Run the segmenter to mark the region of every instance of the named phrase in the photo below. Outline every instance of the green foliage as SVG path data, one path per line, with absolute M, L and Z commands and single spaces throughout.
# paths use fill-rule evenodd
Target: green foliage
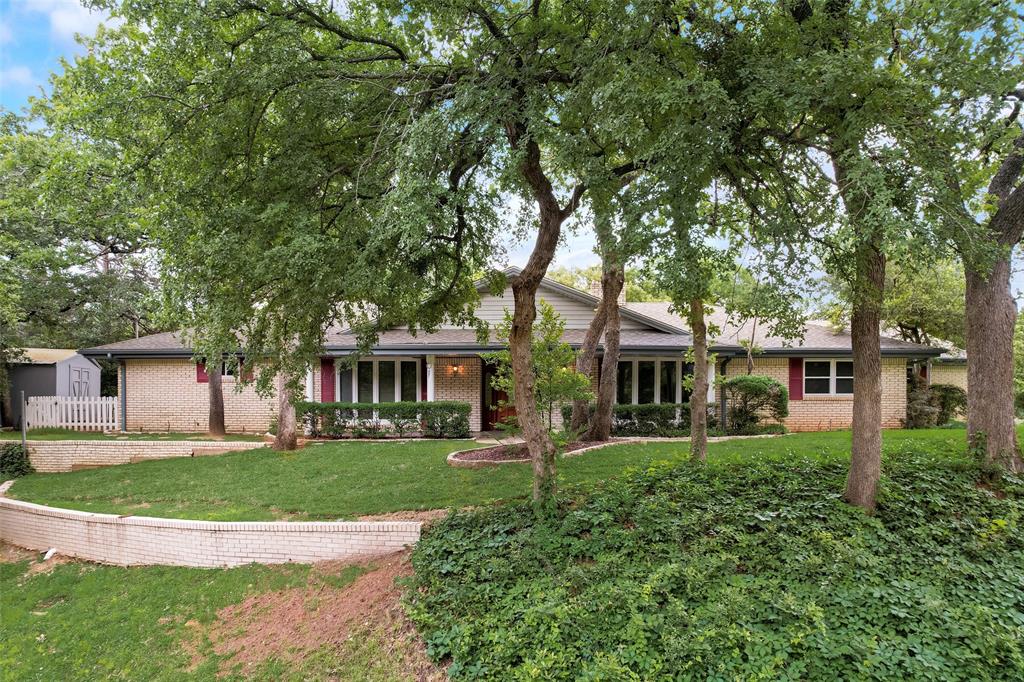
M 966 412 L 967 400 L 966 392 L 958 386 L 942 384 L 925 385 L 923 381 L 915 377 L 908 387 L 907 412 L 905 423 L 906 428 L 915 429 L 949 425 L 958 416 Z
M 730 432 L 743 433 L 756 428 L 764 417 L 780 423 L 788 414 L 788 388 L 770 377 L 755 375 L 741 375 L 723 381 L 720 385 L 726 394 L 728 409 L 727 427 Z
M 345 437 L 379 437 L 394 435 L 401 437 L 420 431 L 426 437 L 452 438 L 466 438 L 469 434 L 470 404 L 456 401 L 369 403 L 337 403 L 303 402 L 295 403 L 296 419 L 302 423 L 312 437 L 340 438 Z
M 625 273 L 625 283 L 624 290 L 626 302 L 640 302 L 663 301 L 668 300 L 668 295 L 657 283 L 649 270 L 645 268 L 626 268 Z M 550 268 L 547 273 L 547 277 L 563 284 L 585 291 L 590 291 L 592 286 L 600 284 L 602 273 L 602 266 L 599 264 L 591 266 L 557 267 Z
M 871 518 L 841 501 L 846 464 L 800 459 L 710 468 L 662 463 L 631 469 L 621 476 L 562 497 L 560 518 L 538 521 L 524 503 L 455 515 L 427 529 L 412 555 L 416 576 L 407 597 L 410 615 L 426 639 L 430 656 L 451 663 L 448 673 L 453 680 L 494 679 L 936 679 L 947 680 L 1018 679 L 1024 671 L 1024 479 L 1008 479 L 999 493 L 976 486 L 978 472 L 966 459 L 943 460 L 916 447 L 902 447 L 887 460 L 878 514 Z
M 0 442 L 0 482 L 34 473 L 34 469 L 30 461 L 27 449 L 17 442 Z
M 591 398 L 590 378 L 576 371 L 575 366 L 576 351 L 562 340 L 565 329 L 565 323 L 549 303 L 541 298 L 538 305 L 539 319 L 533 326 L 533 338 L 531 346 L 534 375 L 534 393 L 537 407 L 552 432 L 554 413 L 560 406 L 575 400 L 587 400 Z M 483 354 L 484 359 L 496 365 L 492 380 L 492 387 L 507 392 L 509 404 L 515 404 L 515 384 L 510 350 L 503 350 L 498 352 Z M 504 321 L 497 329 L 497 340 L 507 343 L 512 322 L 512 315 L 506 308 Z

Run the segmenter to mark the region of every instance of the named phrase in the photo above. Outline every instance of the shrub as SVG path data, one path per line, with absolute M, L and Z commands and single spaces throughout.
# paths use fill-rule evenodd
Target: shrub
M 907 411 L 905 423 L 906 429 L 927 428 L 947 425 L 966 409 L 966 392 L 960 387 L 943 384 L 935 384 L 928 386 L 915 378 L 908 387 Z
M 0 481 L 16 478 L 35 472 L 31 464 L 27 448 L 23 447 L 20 442 L 9 442 L 0 444 Z
M 720 385 L 726 396 L 728 411 L 727 429 L 731 433 L 746 433 L 755 431 L 765 417 L 780 423 L 788 414 L 788 388 L 770 377 L 755 375 L 741 375 L 723 381 Z
M 335 403 L 297 402 L 295 406 L 297 416 L 311 436 L 332 438 L 355 437 L 380 437 L 390 435 L 405 436 L 418 431 L 427 437 L 463 438 L 469 435 L 469 404 L 453 401 L 429 402 L 353 403 Z
M 757 461 L 741 466 L 658 465 L 630 470 L 595 487 L 561 493 L 558 515 L 539 520 L 526 502 L 455 514 L 427 528 L 413 553 L 415 576 L 407 594 L 408 612 L 425 639 L 430 657 L 448 663 L 451 680 L 502 679 L 784 679 L 961 680 L 1024 679 L 1024 536 L 1019 527 L 1024 514 L 1024 482 L 1018 477 L 994 492 L 977 487 L 978 471 L 966 459 L 946 460 L 909 447 L 886 461 L 879 511 L 871 518 L 840 500 L 848 467 L 841 462 Z
M 612 436 L 643 436 L 656 437 L 685 436 L 689 435 L 690 415 L 690 407 L 688 403 L 661 403 L 663 404 L 613 405 Z M 567 425 L 571 422 L 572 404 L 562 405 L 563 423 Z M 589 407 L 591 418 L 597 406 L 591 402 Z

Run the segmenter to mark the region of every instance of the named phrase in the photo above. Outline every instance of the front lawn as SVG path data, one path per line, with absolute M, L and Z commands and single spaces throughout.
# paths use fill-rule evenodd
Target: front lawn
M 877 515 L 871 518 L 841 500 L 847 465 L 840 458 L 795 456 L 786 461 L 768 461 L 753 451 L 744 463 L 705 467 L 687 463 L 644 465 L 588 489 L 561 494 L 558 514 L 539 522 L 529 504 L 511 504 L 454 515 L 428 528 L 414 552 L 415 583 L 409 588 L 410 612 L 435 659 L 449 663 L 452 680 L 514 679 L 645 680 L 1024 680 L 1024 477 L 990 484 L 966 457 L 935 456 L 933 435 L 914 434 L 888 453 Z M 786 447 L 778 440 L 766 448 Z
M 181 458 L 58 474 L 36 474 L 18 480 L 9 493 L 12 497 L 64 508 L 150 516 L 217 520 L 326 519 L 347 518 L 398 511 L 474 506 L 502 500 L 525 498 L 531 488 L 529 464 L 507 464 L 500 467 L 473 470 L 448 467 L 444 459 L 450 452 L 472 446 L 464 441 L 412 441 L 403 443 L 336 442 L 312 445 L 292 453 L 259 450 L 199 458 Z M 736 462 L 785 461 L 801 456 L 827 462 L 849 459 L 849 432 L 793 434 L 778 438 L 727 441 L 709 444 L 709 464 L 713 467 Z M 623 444 L 558 461 L 561 486 L 607 480 L 632 464 L 643 466 L 655 461 L 680 462 L 688 457 L 688 443 Z M 959 457 L 964 451 L 964 431 L 953 429 L 885 432 L 886 456 L 897 457 L 908 448 L 924 449 L 938 457 Z
M 0 680 L 213 680 L 358 680 L 381 682 L 423 679 L 408 662 L 423 658 L 414 639 L 397 624 L 381 619 L 378 610 L 397 609 L 396 596 L 387 596 L 384 603 L 362 603 L 356 580 L 379 566 L 311 565 L 253 566 L 219 570 L 170 567 L 112 567 L 83 562 L 40 564 L 25 560 L 0 564 Z M 311 640 L 304 636 L 304 627 L 318 622 L 322 637 Z M 278 627 L 273 638 L 259 636 L 269 620 Z M 339 602 L 351 602 L 349 618 L 337 614 Z M 249 602 L 253 618 L 237 616 Z M 282 625 L 285 615 L 293 620 Z
M 61 428 L 28 429 L 26 436 L 28 440 L 58 441 L 64 440 L 214 440 L 255 442 L 264 440 L 263 435 L 253 434 L 241 434 L 233 433 L 222 436 L 212 436 L 208 433 L 192 432 L 119 432 L 83 431 Z M 0 440 L 21 440 L 21 432 L 17 430 L 2 430 L 0 434 Z

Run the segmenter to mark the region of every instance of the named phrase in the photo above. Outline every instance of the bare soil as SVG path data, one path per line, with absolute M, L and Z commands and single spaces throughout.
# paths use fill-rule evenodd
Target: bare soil
M 481 461 L 502 462 L 530 460 L 530 456 L 527 447 L 523 442 L 514 444 L 498 445 L 487 448 L 470 450 L 457 454 L 454 459 L 460 461 Z M 606 441 L 582 441 L 570 443 L 564 447 L 563 452 L 570 452 L 586 448 L 595 445 L 604 443 Z
M 406 619 L 399 602 L 401 591 L 395 580 L 412 574 L 408 552 L 402 552 L 361 563 L 371 569 L 348 585 L 339 588 L 324 579 L 354 564 L 350 562 L 323 562 L 316 565 L 306 586 L 256 595 L 221 610 L 210 634 L 216 654 L 230 656 L 226 663 L 229 668 L 242 663 L 242 674 L 271 657 L 298 663 L 307 655 L 326 646 L 341 648 L 350 637 L 374 635 L 386 644 L 381 654 L 400 661 L 407 676 L 419 680 L 444 680 L 443 670 L 433 665 L 426 656 L 424 647 Z
M 360 521 L 419 521 L 425 524 L 440 520 L 448 516 L 450 510 L 446 509 L 431 509 L 433 510 L 405 511 L 399 511 L 381 514 L 361 516 L 357 518 Z

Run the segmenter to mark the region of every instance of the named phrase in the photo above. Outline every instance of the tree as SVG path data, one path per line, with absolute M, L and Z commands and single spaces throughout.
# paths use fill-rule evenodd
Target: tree
M 542 299 L 538 306 L 540 317 L 533 329 L 534 337 L 531 346 L 531 354 L 533 361 L 534 395 L 538 411 L 545 422 L 549 432 L 553 432 L 553 417 L 560 406 L 579 399 L 586 400 L 591 398 L 589 375 L 579 373 L 574 366 L 577 353 L 562 339 L 566 325 L 551 305 Z M 492 381 L 494 387 L 506 392 L 510 399 L 515 402 L 516 383 L 509 349 L 485 355 L 485 359 L 495 364 L 496 368 Z M 505 321 L 497 329 L 497 339 L 507 342 L 513 319 L 512 314 L 506 311 Z
M 651 302 L 668 300 L 668 294 L 661 290 L 646 268 L 642 264 L 637 267 L 626 268 L 624 289 L 626 302 Z M 586 291 L 592 290 L 595 286 L 600 284 L 604 269 L 602 264 L 588 266 L 556 267 L 549 269 L 547 276 L 551 279 L 566 285 Z M 598 243 L 597 250 L 600 256 L 601 247 Z
M 222 385 L 223 361 L 219 362 L 206 362 L 206 368 L 208 380 L 209 408 L 208 430 L 211 435 L 221 436 L 226 435 L 224 399 Z

